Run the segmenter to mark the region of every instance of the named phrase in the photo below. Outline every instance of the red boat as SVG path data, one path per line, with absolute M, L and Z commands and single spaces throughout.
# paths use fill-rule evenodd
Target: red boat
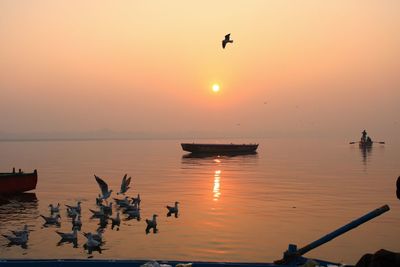
M 14 168 L 12 173 L 0 173 L 0 194 L 22 193 L 23 192 L 35 189 L 37 184 L 37 170 L 35 169 L 33 173 L 25 173 L 20 170 L 16 173 Z

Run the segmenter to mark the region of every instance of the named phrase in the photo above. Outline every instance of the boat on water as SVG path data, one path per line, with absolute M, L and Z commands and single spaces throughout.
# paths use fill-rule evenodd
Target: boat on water
M 257 147 L 258 149 L 258 144 L 232 144 L 234 143 L 226 144 L 210 144 L 202 143 L 204 144 L 198 143 L 181 143 L 182 149 L 189 152 L 193 153 L 206 154 L 241 154 L 256 153 Z
M 0 173 L 0 194 L 9 194 L 20 193 L 36 189 L 37 181 L 37 172 L 36 168 L 32 173 L 25 173 L 20 170 L 17 172 L 13 168 L 13 172 L 7 173 Z
M 357 142 L 354 141 L 349 143 L 352 144 L 358 143 L 360 148 L 371 148 L 374 143 L 382 144 L 386 144 L 385 143 L 384 141 L 372 141 L 371 137 L 367 135 L 367 134 L 366 130 L 363 130 L 361 140 Z
M 370 140 L 371 141 L 359 141 L 359 147 L 362 148 L 367 148 L 372 147 L 372 146 L 374 142 Z

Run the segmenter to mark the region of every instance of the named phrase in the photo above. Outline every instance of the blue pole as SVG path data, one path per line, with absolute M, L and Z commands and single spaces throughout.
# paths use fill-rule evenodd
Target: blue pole
M 390 210 L 389 206 L 388 205 L 384 205 L 384 206 L 374 210 L 363 216 L 343 226 L 332 232 L 313 242 L 297 250 L 297 255 L 303 255 L 311 250 L 316 248 L 321 245 L 337 237 L 370 220 Z

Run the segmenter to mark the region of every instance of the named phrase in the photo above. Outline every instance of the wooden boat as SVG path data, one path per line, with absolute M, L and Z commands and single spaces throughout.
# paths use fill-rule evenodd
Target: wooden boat
M 0 194 L 9 194 L 20 193 L 31 190 L 35 190 L 37 183 L 37 169 L 32 173 L 25 173 L 20 170 L 19 172 L 15 172 L 15 168 L 12 173 L 0 173 Z
M 357 141 L 353 141 L 348 144 L 359 144 L 359 147 L 362 148 L 368 148 L 372 147 L 374 143 L 381 144 L 385 144 L 385 142 L 383 141 L 359 141 L 355 142 Z
M 258 147 L 258 144 L 207 144 L 185 143 L 181 143 L 182 148 L 185 152 L 186 151 L 194 153 L 217 154 L 238 154 L 255 153 Z
M 372 147 L 372 146 L 374 142 L 372 141 L 360 141 L 359 143 L 359 147 L 361 148 L 365 148 Z

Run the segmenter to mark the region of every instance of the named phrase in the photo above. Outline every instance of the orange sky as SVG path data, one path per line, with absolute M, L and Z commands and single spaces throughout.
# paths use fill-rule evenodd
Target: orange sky
M 363 128 L 381 137 L 400 136 L 400 74 L 400 1 L 378 1 L 206 1 L 22 1 L 2 0 L 0 4 L 0 112 L 1 132 L 29 133 L 34 132 L 80 132 L 107 128 L 116 131 L 168 133 L 205 132 L 241 136 L 267 136 L 277 133 L 287 134 L 357 136 Z M 224 51 L 221 47 L 221 41 L 228 32 L 234 41 Z M 222 89 L 217 95 L 211 92 L 212 83 L 219 83 Z

